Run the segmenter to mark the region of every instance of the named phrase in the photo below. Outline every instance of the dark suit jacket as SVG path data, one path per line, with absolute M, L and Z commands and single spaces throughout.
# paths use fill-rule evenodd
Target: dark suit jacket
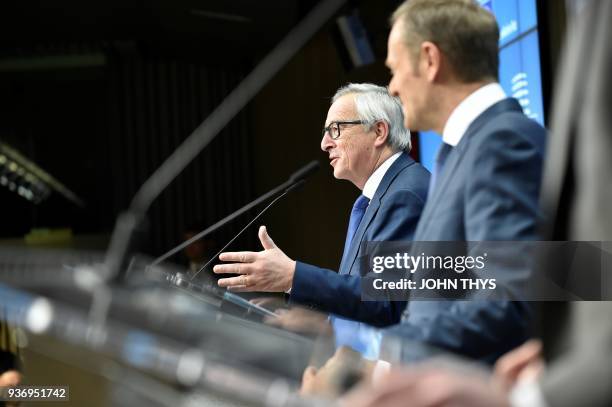
M 509 98 L 496 103 L 474 120 L 457 146 L 451 150 L 425 207 L 414 237 L 414 241 L 500 241 L 535 240 L 539 209 L 538 204 L 546 130 L 525 116 L 517 100 Z M 492 361 L 506 351 L 518 345 L 526 338 L 530 312 L 524 303 L 505 301 L 410 301 L 401 325 L 389 331 L 416 341 L 422 341 L 468 356 Z M 515 270 L 519 279 L 528 277 L 528 270 Z
M 402 312 L 405 307 L 405 302 L 362 302 L 360 280 L 361 273 L 358 259 L 362 249 L 359 244 L 364 241 L 403 241 L 412 239 L 425 202 L 429 181 L 429 172 L 404 152 L 391 166 L 384 176 L 366 211 L 353 240 L 347 256 L 343 260 L 338 273 L 301 262 L 297 262 L 290 299 L 293 303 L 299 303 L 349 319 L 358 320 L 376 326 L 385 326 L 399 322 Z

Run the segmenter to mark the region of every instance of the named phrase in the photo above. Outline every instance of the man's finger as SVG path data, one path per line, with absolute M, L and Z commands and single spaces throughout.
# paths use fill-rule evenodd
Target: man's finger
M 225 278 L 218 280 L 218 286 L 223 287 L 231 287 L 233 288 L 237 286 L 244 286 L 244 280 L 243 276 L 239 276 L 237 277 Z
M 309 366 L 303 371 L 302 381 L 301 385 L 300 392 L 303 396 L 316 393 L 315 382 L 317 370 L 314 366 Z
M 15 386 L 19 385 L 21 381 L 21 375 L 18 371 L 14 370 L 9 370 L 0 375 L 0 386 L 4 387 Z
M 501 357 L 496 364 L 494 371 L 496 376 L 503 379 L 511 382 L 514 381 L 519 374 L 521 370 L 525 368 L 529 363 L 532 363 L 540 357 L 541 353 L 541 342 L 536 340 L 530 340 L 521 346 Z
M 219 255 L 219 259 L 222 261 L 247 263 L 255 261 L 256 253 L 252 252 L 226 252 Z
M 263 248 L 266 250 L 275 249 L 276 247 L 275 243 L 274 242 L 269 235 L 268 235 L 266 226 L 260 226 L 258 234 L 261 243 Z
M 303 373 L 302 381 L 303 380 L 304 381 L 311 380 L 315 376 L 317 372 L 317 368 L 311 365 L 310 365 L 308 366 L 307 366 Z
M 242 274 L 240 275 L 248 274 L 248 266 L 240 263 L 235 264 L 231 264 L 215 265 L 213 268 L 213 272 L 216 274 Z

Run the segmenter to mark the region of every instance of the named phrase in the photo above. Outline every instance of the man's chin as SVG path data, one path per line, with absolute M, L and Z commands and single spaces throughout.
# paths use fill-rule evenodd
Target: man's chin
M 340 180 L 345 180 L 347 179 L 346 174 L 344 174 L 341 170 L 337 170 L 335 168 L 333 174 L 335 179 Z
M 419 125 L 416 120 L 411 119 L 413 116 L 405 113 L 404 114 L 404 122 L 403 124 L 405 128 L 412 132 L 418 132 L 419 130 Z
M 404 123 L 403 123 L 405 128 L 412 132 L 419 131 L 413 128 L 416 126 L 411 126 L 411 122 L 409 120 L 405 119 Z

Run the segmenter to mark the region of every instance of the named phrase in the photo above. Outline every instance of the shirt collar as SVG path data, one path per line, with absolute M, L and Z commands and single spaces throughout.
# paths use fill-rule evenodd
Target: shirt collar
M 443 142 L 454 147 L 458 145 L 470 125 L 477 117 L 494 104 L 506 98 L 506 95 L 499 83 L 492 83 L 479 88 L 467 97 L 454 109 L 446 123 L 443 131 L 442 138 Z
M 363 189 L 362 194 L 370 200 L 372 199 L 382 180 L 384 176 L 393 163 L 398 159 L 402 152 L 397 152 L 382 163 L 374 172 L 368 179 L 365 184 Z

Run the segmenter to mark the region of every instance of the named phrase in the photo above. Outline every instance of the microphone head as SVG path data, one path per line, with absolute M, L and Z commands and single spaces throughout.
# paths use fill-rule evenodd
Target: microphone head
M 294 183 L 305 179 L 318 170 L 320 166 L 319 162 L 315 160 L 312 161 L 295 172 L 289 177 L 289 181 Z
M 288 193 L 301 187 L 306 181 L 303 179 L 296 182 L 291 182 L 291 185 L 285 189 L 284 193 Z

